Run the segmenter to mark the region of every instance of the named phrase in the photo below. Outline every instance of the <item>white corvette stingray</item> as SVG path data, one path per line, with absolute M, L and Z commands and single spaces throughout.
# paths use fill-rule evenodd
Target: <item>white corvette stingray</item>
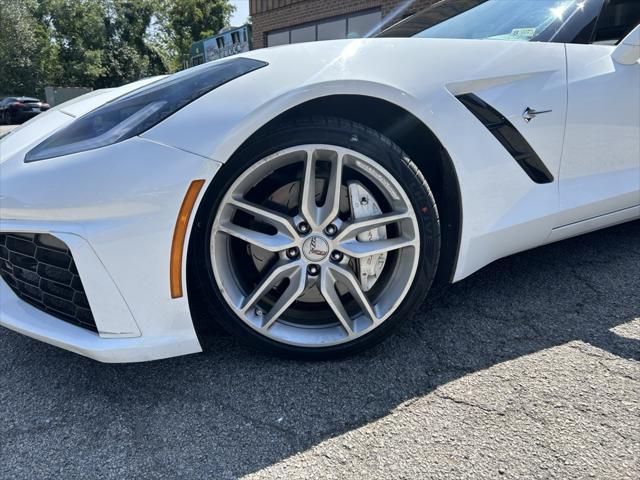
M 195 67 L 167 77 L 147 79 L 118 89 L 98 91 L 38 116 L 0 141 L 0 325 L 106 363 L 142 361 L 201 351 L 197 328 L 215 320 L 244 340 L 274 353 L 318 359 L 355 352 L 382 340 L 421 303 L 430 288 L 463 279 L 494 260 L 527 249 L 640 217 L 640 1 L 630 0 L 446 0 L 391 27 L 376 38 L 309 43 L 256 51 Z

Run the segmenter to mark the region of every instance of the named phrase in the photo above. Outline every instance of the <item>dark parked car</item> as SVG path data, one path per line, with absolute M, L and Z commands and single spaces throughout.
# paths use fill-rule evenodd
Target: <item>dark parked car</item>
M 0 101 L 0 123 L 14 124 L 23 122 L 50 108 L 50 105 L 36 98 L 30 97 L 8 97 Z

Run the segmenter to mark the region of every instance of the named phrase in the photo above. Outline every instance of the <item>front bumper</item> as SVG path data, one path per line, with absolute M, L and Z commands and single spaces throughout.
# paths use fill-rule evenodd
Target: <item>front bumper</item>
M 209 183 L 220 166 L 217 162 L 148 140 L 133 138 L 121 143 L 87 152 L 26 164 L 22 160 L 26 149 L 12 150 L 11 145 L 0 144 L 0 232 L 52 234 L 68 246 L 74 259 L 96 322 L 98 333 L 64 322 L 19 299 L 4 281 L 0 279 L 0 325 L 46 342 L 104 362 L 132 362 L 158 359 L 201 351 L 190 314 L 187 296 L 172 300 L 170 293 L 169 272 L 172 235 L 180 205 L 191 181 L 200 178 Z M 186 278 L 186 255 L 182 278 Z M 2 155 L 12 152 L 9 158 Z
M 138 337 L 130 338 L 106 338 L 101 334 L 67 323 L 41 311 L 18 298 L 5 282 L 0 279 L 0 297 L 1 301 L 0 318 L 0 325 L 30 337 L 102 362 L 110 363 L 147 361 L 202 351 L 198 341 L 191 336 Z

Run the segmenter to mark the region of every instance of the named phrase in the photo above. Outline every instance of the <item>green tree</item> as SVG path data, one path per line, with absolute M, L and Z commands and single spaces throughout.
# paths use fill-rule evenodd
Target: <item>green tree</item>
M 117 86 L 148 76 L 160 74 L 180 68 L 192 42 L 214 34 L 227 24 L 234 9 L 227 0 L 0 0 L 0 94 L 17 94 L 42 95 L 45 85 L 82 86 L 97 88 Z
M 147 76 L 166 72 L 167 68 L 163 57 L 149 39 L 149 30 L 159 4 L 158 0 L 41 0 L 39 10 L 40 22 L 50 26 L 51 35 L 59 49 L 59 61 L 63 68 L 63 83 L 69 85 L 82 85 L 97 88 L 116 86 Z
M 128 1 L 114 1 L 113 10 L 108 27 L 109 35 L 108 41 L 109 45 L 106 51 L 106 61 L 108 72 L 103 81 L 108 84 L 138 79 L 142 77 L 166 73 L 168 68 L 167 55 L 163 53 L 161 46 L 153 41 L 153 36 L 150 30 L 156 17 L 159 4 L 158 0 L 132 0 Z
M 51 41 L 47 27 L 38 22 L 34 14 L 38 3 L 34 0 L 0 0 L 0 94 L 31 95 L 43 96 L 43 86 L 52 79 L 60 78 L 62 69 L 56 60 L 58 53 L 57 45 Z
M 105 51 L 108 44 L 108 0 L 40 0 L 37 12 L 40 23 L 49 27 L 50 36 L 58 48 L 58 62 L 63 68 L 61 81 L 62 85 L 87 86 L 98 86 L 98 80 L 108 74 L 105 59 Z
M 228 24 L 235 7 L 226 0 L 161 0 L 159 19 L 169 47 L 171 51 L 174 68 L 179 68 L 184 59 L 188 58 L 189 48 L 193 42 L 212 36 Z

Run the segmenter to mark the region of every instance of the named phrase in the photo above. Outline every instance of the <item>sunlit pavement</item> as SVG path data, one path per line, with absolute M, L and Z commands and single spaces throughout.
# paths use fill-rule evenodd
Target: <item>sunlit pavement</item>
M 426 304 L 392 339 L 368 353 L 342 361 L 317 363 L 292 362 L 259 355 L 224 336 L 207 340 L 208 353 L 146 364 L 104 365 L 0 329 L 0 478 L 9 478 L 277 478 L 567 478 L 635 479 L 640 477 L 640 222 L 634 222 L 504 259 L 449 289 L 441 298 Z

